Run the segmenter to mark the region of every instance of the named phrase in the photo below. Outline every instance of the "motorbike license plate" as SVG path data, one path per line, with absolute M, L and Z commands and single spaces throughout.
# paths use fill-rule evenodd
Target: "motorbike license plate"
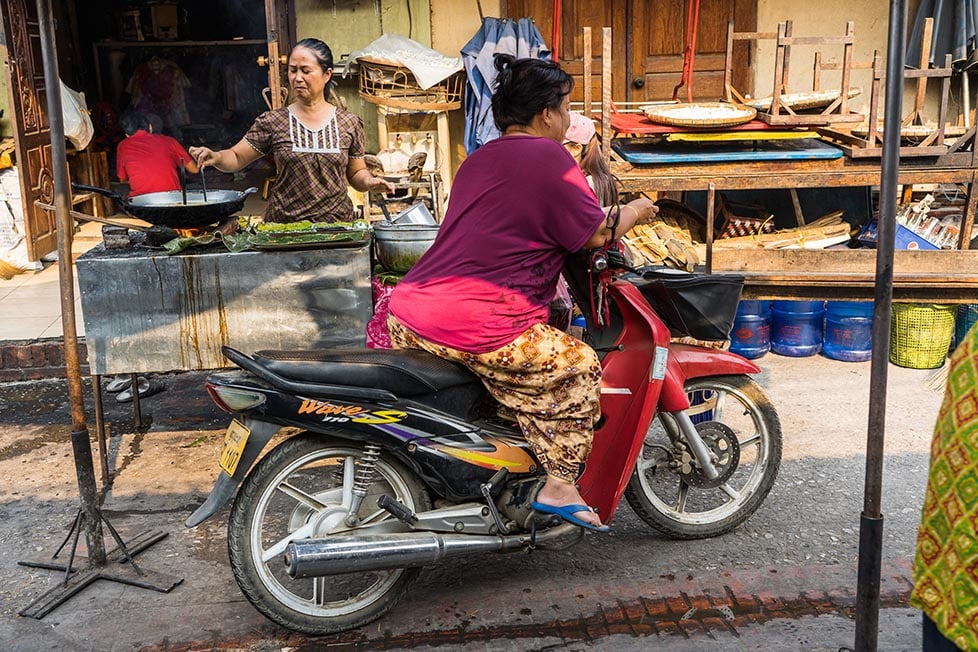
M 220 462 L 221 467 L 229 476 L 233 476 L 239 462 L 246 443 L 250 433 L 250 429 L 236 420 L 232 420 L 228 427 L 221 453 Z

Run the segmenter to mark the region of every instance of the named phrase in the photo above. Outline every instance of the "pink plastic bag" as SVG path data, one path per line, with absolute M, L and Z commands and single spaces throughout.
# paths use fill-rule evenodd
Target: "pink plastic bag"
M 389 306 L 390 298 L 396 285 L 389 276 L 373 276 L 371 280 L 374 315 L 368 323 L 366 329 L 366 346 L 369 348 L 388 349 L 392 348 L 391 342 L 387 326 L 387 319 L 390 313 Z
M 570 294 L 566 281 L 561 274 L 558 280 L 556 293 L 550 304 L 550 310 L 548 324 L 566 332 L 570 325 L 572 317 L 573 305 L 573 300 Z

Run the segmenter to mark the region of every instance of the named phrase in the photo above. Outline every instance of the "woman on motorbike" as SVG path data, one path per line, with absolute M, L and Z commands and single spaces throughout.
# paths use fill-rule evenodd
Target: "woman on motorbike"
M 597 355 L 588 345 L 547 324 L 548 306 L 556 291 L 558 276 L 567 257 L 580 250 L 601 247 L 636 224 L 649 221 L 658 209 L 645 197 L 604 212 L 574 158 L 561 146 L 570 122 L 568 101 L 574 80 L 554 62 L 496 55 L 497 83 L 492 101 L 495 122 L 503 136 L 475 150 L 458 169 L 446 215 L 433 245 L 398 285 L 391 298 L 388 325 L 395 348 L 417 348 L 465 365 L 481 378 L 493 397 L 512 411 L 548 477 L 532 504 L 535 510 L 587 528 L 607 532 L 598 515 L 583 501 L 575 482 L 591 449 L 594 422 L 600 417 L 599 392 L 601 369 Z

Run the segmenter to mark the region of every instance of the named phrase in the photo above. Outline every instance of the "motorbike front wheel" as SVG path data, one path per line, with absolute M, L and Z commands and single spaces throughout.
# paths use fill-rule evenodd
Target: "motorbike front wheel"
M 431 509 L 428 494 L 413 474 L 385 453 L 368 457 L 361 446 L 307 433 L 285 441 L 265 456 L 246 478 L 234 502 L 229 519 L 228 547 L 232 571 L 244 595 L 264 616 L 289 629 L 316 635 L 334 633 L 360 626 L 388 613 L 421 570 L 402 569 L 299 579 L 289 578 L 282 558 L 286 545 L 293 540 L 328 537 L 331 532 L 342 530 L 346 536 L 357 533 L 343 522 L 349 511 L 355 484 L 361 484 L 365 463 L 374 467 L 367 494 L 358 511 L 359 526 L 373 525 L 393 517 L 376 505 L 380 495 L 388 495 L 415 511 Z
M 672 417 L 660 414 L 650 427 L 641 456 L 625 493 L 626 499 L 638 515 L 653 528 L 673 538 L 690 539 L 714 537 L 733 530 L 755 512 L 772 488 L 779 470 L 782 450 L 782 436 L 780 422 L 776 411 L 760 386 L 749 377 L 739 375 L 697 378 L 687 381 L 685 386 L 691 405 L 687 412 L 716 459 L 721 478 L 711 481 L 700 476 L 688 450 L 675 436 L 670 437 L 661 420 Z

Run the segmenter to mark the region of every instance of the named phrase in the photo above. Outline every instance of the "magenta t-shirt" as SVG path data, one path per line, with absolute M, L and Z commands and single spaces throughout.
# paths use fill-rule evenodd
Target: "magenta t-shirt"
M 391 311 L 399 321 L 425 339 L 463 351 L 482 353 L 507 345 L 534 324 L 546 322 L 557 279 L 567 254 L 580 250 L 606 217 L 576 162 L 559 143 L 543 137 L 516 135 L 499 138 L 479 148 L 462 163 L 453 183 L 447 213 L 434 244 L 396 287 L 390 302 Z

